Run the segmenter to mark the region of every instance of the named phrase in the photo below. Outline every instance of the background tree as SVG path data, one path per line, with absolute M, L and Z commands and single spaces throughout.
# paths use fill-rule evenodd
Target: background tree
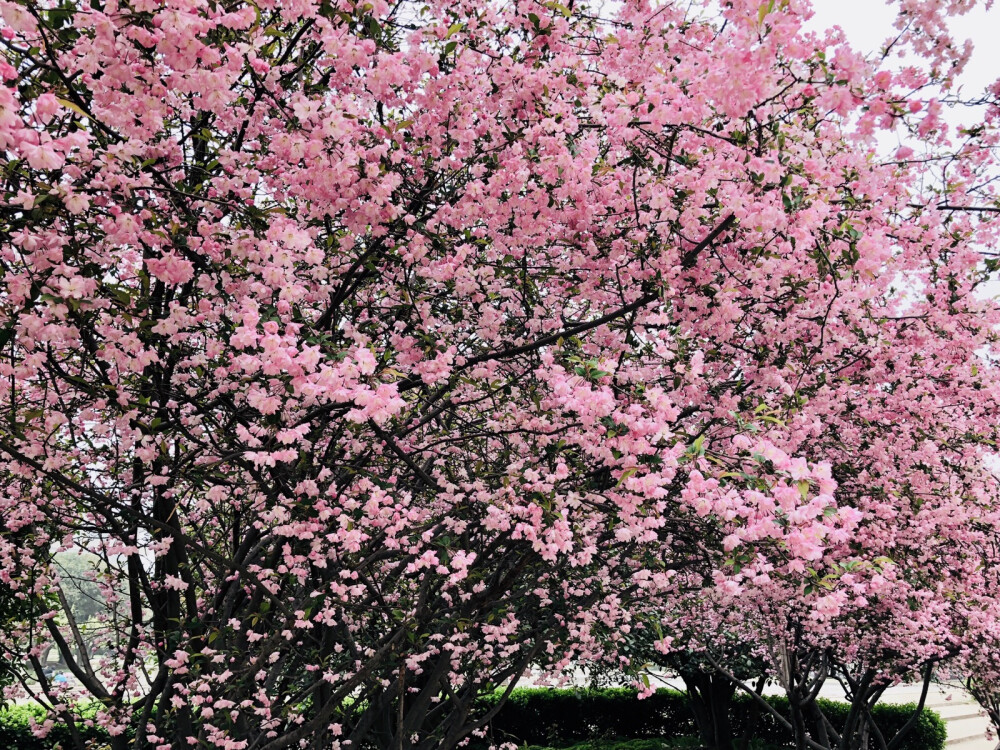
M 98 582 L 102 574 L 106 572 L 99 559 L 87 553 L 61 553 L 55 557 L 54 563 L 60 578 L 60 587 L 71 614 L 77 623 L 84 625 L 96 620 L 98 615 L 106 613 L 108 606 L 108 598 Z

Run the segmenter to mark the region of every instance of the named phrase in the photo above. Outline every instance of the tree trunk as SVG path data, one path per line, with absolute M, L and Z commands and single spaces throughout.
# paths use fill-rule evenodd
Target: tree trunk
M 736 688 L 735 683 L 723 675 L 693 670 L 683 670 L 681 676 L 687 689 L 689 701 L 703 745 L 712 750 L 732 750 L 734 739 L 731 722 L 732 699 Z
M 761 706 L 755 701 L 751 701 L 749 707 L 749 715 L 738 745 L 738 750 L 749 750 L 751 740 L 758 724 L 761 714 Z M 766 677 L 761 676 L 754 688 L 755 693 L 759 696 L 761 694 L 766 682 Z
M 808 750 L 809 746 L 807 742 L 809 738 L 805 717 L 801 705 L 790 695 L 789 705 L 791 722 L 793 730 L 793 737 L 796 750 Z
M 812 739 L 827 748 L 832 747 L 823 714 L 813 698 L 804 708 L 804 713 L 808 720 L 809 731 Z

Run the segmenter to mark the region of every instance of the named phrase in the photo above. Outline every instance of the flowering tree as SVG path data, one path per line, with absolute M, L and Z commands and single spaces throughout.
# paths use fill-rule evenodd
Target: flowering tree
M 901 588 L 853 568 L 905 549 L 907 586 L 932 593 L 927 612 L 957 587 L 926 585 L 921 576 L 946 549 L 946 570 L 964 575 L 975 552 L 971 508 L 993 508 L 994 494 L 979 461 L 995 439 L 996 379 L 989 356 L 998 308 L 972 295 L 986 275 L 978 247 L 993 240 L 989 118 L 953 150 L 943 138 L 939 104 L 920 97 L 930 75 L 878 73 L 836 37 L 804 33 L 805 3 L 729 2 L 722 11 L 628 2 L 609 10 L 583 3 L 248 0 L 2 0 L 0 116 L 6 198 L 0 248 L 0 456 L 3 582 L 36 607 L 2 638 L 9 653 L 27 649 L 19 683 L 73 728 L 79 696 L 93 697 L 117 747 L 314 747 L 451 748 L 489 725 L 475 698 L 516 680 L 528 667 L 615 655 L 647 603 L 668 610 L 692 592 L 800 600 L 806 621 L 821 624 Z M 64 599 L 52 554 L 79 547 L 101 558 L 97 581 L 109 603 L 89 642 Z M 928 157 L 880 164 L 867 139 L 878 126 L 911 128 Z M 953 59 L 928 13 L 902 37 L 938 65 Z M 57 686 L 45 677 L 39 655 L 57 647 L 76 679 Z

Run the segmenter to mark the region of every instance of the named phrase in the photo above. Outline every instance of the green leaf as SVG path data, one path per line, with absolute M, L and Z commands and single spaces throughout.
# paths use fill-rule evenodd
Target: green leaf
M 774 10 L 774 0 L 769 0 L 769 2 L 762 4 L 758 12 L 758 24 L 762 24 L 766 16 Z
M 705 436 L 701 434 L 694 442 L 691 447 L 691 451 L 695 454 L 699 456 L 704 456 L 704 446 Z
M 570 18 L 571 12 L 568 7 L 558 2 L 553 1 L 545 3 L 545 7 L 558 12 L 566 18 Z
M 89 119 L 89 115 L 80 107 L 74 103 L 68 100 L 60 98 L 56 99 L 61 105 L 77 114 L 85 119 Z
M 617 483 L 616 487 L 621 486 L 628 478 L 632 476 L 637 472 L 639 467 L 629 467 L 623 471 Z

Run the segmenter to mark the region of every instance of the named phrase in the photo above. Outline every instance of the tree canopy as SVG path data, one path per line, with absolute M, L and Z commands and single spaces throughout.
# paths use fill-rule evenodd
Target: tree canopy
M 0 124 L 4 187 L 0 248 L 0 561 L 13 599 L 35 604 L 0 636 L 7 653 L 28 653 L 18 684 L 73 727 L 82 720 L 77 699 L 89 695 L 118 747 L 268 750 L 297 746 L 449 749 L 489 727 L 477 697 L 511 687 L 531 666 L 556 670 L 589 661 L 628 667 L 637 637 L 659 650 L 712 650 L 714 633 L 736 634 L 804 706 L 831 674 L 850 682 L 865 706 L 888 684 L 960 659 L 995 612 L 998 491 L 988 460 L 996 448 L 1000 394 L 994 355 L 1000 307 L 979 290 L 995 269 L 997 88 L 982 94 L 971 125 L 950 127 L 942 116 L 966 51 L 947 36 L 946 17 L 971 3 L 903 2 L 893 45 L 917 62 L 863 58 L 836 32 L 808 32 L 805 0 L 708 3 L 342 0 L 0 0 Z M 99 558 L 94 582 L 109 605 L 95 619 L 102 647 L 93 652 L 61 584 L 57 552 L 83 549 Z M 854 747 L 865 716 L 823 735 L 794 727 L 799 747 Z M 56 685 L 43 674 L 42 647 L 59 649 L 75 679 Z M 878 133 L 901 134 L 905 145 L 888 157 L 877 148 Z

